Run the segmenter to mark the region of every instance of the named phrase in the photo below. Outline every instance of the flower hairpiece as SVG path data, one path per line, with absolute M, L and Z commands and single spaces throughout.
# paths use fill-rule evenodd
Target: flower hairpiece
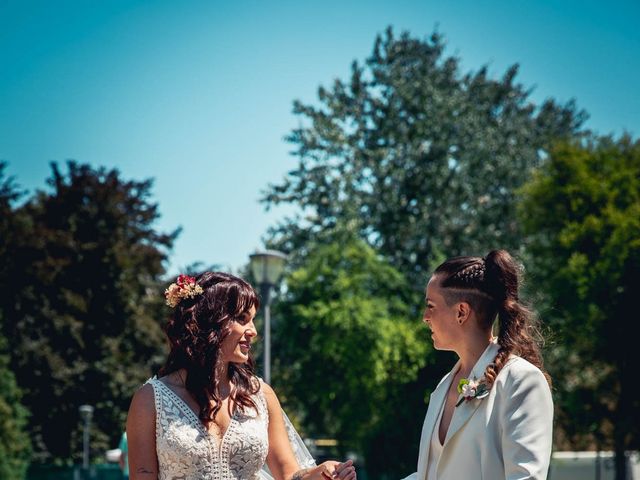
M 483 376 L 480 380 L 463 378 L 459 382 L 457 387 L 458 393 L 462 396 L 455 406 L 457 407 L 463 403 L 463 401 L 470 401 L 473 399 L 482 399 L 489 395 L 489 388 Z
M 184 298 L 193 298 L 198 295 L 203 293 L 202 287 L 196 283 L 196 280 L 192 277 L 180 274 L 177 279 L 176 282 L 171 284 L 165 291 L 166 304 L 174 309 Z

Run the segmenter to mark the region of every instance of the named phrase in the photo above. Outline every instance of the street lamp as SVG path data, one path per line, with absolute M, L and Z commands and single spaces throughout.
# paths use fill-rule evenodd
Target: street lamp
M 94 408 L 90 405 L 84 405 L 79 406 L 79 412 L 81 417 L 84 421 L 83 440 L 83 469 L 86 471 L 89 467 L 89 429 L 91 421 Z
M 271 380 L 271 350 L 270 327 L 270 308 L 272 292 L 277 283 L 284 268 L 286 257 L 284 253 L 273 250 L 267 250 L 250 255 L 250 263 L 252 272 L 259 285 L 262 299 L 264 316 L 264 340 L 265 344 L 264 349 L 264 376 L 265 382 L 269 384 Z

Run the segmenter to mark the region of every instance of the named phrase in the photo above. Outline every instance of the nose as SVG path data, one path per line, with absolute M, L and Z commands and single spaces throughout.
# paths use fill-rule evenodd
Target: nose
M 422 319 L 423 323 L 427 324 L 430 318 L 429 317 L 429 312 L 427 308 L 426 307 L 423 313 Z
M 254 323 L 253 320 L 247 324 L 246 327 L 245 332 L 245 336 L 251 337 L 252 338 L 256 336 L 257 336 L 257 331 Z

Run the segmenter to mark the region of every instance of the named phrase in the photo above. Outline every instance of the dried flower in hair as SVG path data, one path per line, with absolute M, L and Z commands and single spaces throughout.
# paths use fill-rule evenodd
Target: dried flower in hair
M 180 274 L 177 279 L 176 282 L 171 284 L 165 291 L 166 304 L 172 308 L 176 307 L 184 298 L 192 298 L 203 293 L 203 290 L 201 286 L 197 284 L 194 278 L 186 275 Z

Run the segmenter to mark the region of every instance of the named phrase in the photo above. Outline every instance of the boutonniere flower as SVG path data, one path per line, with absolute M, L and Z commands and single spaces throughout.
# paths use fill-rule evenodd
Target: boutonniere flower
M 462 396 L 455 406 L 457 407 L 463 403 L 463 401 L 470 401 L 474 399 L 482 399 L 489 395 L 489 389 L 485 381 L 484 376 L 480 380 L 463 378 L 459 382 L 457 387 L 458 393 Z

